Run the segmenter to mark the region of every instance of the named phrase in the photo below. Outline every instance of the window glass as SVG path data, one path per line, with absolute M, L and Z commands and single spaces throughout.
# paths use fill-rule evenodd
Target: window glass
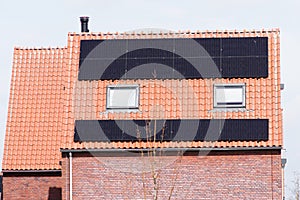
M 245 107 L 245 84 L 217 84 L 215 85 L 214 86 L 214 107 Z
M 108 86 L 107 91 L 107 108 L 110 109 L 125 109 L 138 108 L 138 101 L 139 89 L 138 85 L 119 85 L 115 86 Z

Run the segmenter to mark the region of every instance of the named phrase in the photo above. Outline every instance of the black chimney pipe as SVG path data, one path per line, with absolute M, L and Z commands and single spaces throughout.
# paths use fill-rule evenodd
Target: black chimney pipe
M 85 16 L 81 16 L 83 17 L 80 17 L 81 25 L 81 32 L 89 32 L 88 25 L 89 17 Z

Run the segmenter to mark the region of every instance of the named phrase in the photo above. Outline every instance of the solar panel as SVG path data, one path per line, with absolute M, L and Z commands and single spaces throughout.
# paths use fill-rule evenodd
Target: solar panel
M 194 119 L 160 120 L 156 120 L 156 122 L 147 119 L 147 120 L 75 120 L 74 142 L 79 142 L 88 141 L 99 142 L 122 141 L 153 141 L 155 136 L 155 141 L 264 141 L 268 140 L 268 119 L 202 119 L 198 120 Z M 157 130 L 157 133 L 153 134 L 153 130 Z M 154 124 L 156 124 L 156 128 L 154 128 Z
M 78 80 L 105 80 L 128 79 L 166 79 L 164 78 L 179 79 L 208 78 L 257 78 L 268 77 L 268 37 L 244 37 L 242 38 L 199 38 L 191 39 L 183 38 L 161 39 L 126 39 L 104 40 L 81 40 Z

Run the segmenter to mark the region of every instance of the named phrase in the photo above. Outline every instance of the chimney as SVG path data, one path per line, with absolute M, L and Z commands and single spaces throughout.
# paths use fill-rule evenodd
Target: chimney
M 89 17 L 85 16 L 81 16 L 83 17 L 80 17 L 81 25 L 81 32 L 89 32 L 88 27 L 88 25 Z

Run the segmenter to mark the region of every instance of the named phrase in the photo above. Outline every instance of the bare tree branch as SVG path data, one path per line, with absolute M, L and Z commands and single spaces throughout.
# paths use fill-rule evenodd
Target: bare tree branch
M 292 184 L 292 188 L 290 188 L 291 195 L 293 195 L 288 199 L 293 200 L 300 200 L 300 173 L 298 172 L 294 172 L 294 180 L 292 182 L 293 186 Z

